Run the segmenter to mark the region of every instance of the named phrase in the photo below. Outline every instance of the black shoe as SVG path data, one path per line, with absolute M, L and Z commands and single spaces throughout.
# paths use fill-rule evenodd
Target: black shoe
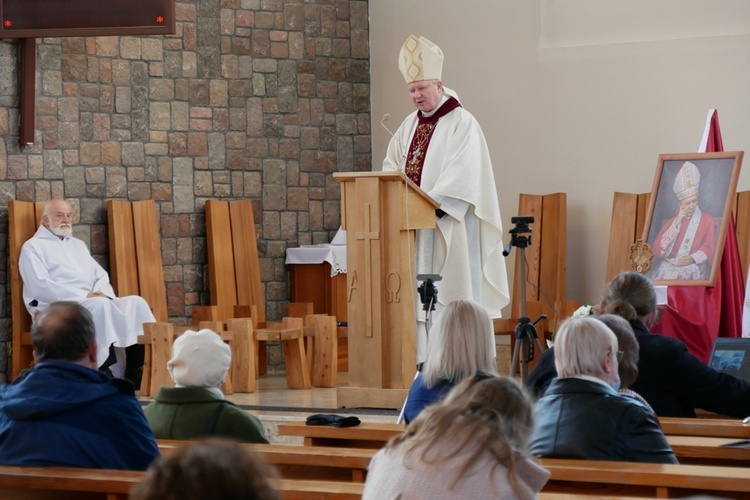
M 124 374 L 123 378 L 133 384 L 135 390 L 140 390 L 142 378 L 142 367 L 132 367 L 130 368 L 126 368 Z

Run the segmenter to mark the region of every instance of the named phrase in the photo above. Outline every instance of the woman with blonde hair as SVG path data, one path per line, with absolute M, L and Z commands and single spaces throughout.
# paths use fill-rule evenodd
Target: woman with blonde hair
M 555 362 L 558 378 L 553 380 L 535 407 L 537 426 L 530 444 L 533 455 L 541 457 L 662 463 L 678 463 L 653 413 L 637 400 L 618 394 L 620 383 L 618 360 L 620 353 L 616 336 L 602 321 L 590 316 L 565 320 L 555 338 Z
M 388 444 L 374 456 L 370 465 L 362 499 L 427 498 L 434 499 L 473 498 L 534 499 L 548 479 L 549 473 L 529 459 L 527 442 L 534 426 L 532 403 L 523 389 L 512 378 L 480 375 L 466 379 L 453 388 L 443 401 L 425 409 L 409 426 L 404 433 L 391 439 Z
M 494 334 L 491 320 L 482 306 L 470 300 L 456 300 L 447 305 L 440 319 L 430 333 L 428 342 L 426 360 L 421 371 L 417 376 L 410 389 L 404 409 L 404 416 L 407 423 L 415 419 L 424 408 L 440 400 L 459 382 L 478 373 L 497 374 Z

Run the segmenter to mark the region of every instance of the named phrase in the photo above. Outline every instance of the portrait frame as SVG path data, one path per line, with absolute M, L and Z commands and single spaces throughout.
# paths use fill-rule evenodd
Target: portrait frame
M 736 191 L 743 155 L 742 150 L 729 152 L 664 154 L 659 155 L 654 182 L 643 228 L 642 239 L 650 245 L 654 256 L 650 269 L 646 274 L 657 285 L 702 286 L 714 286 L 718 275 L 728 226 L 735 200 Z M 694 194 L 687 195 L 690 191 L 682 190 L 679 195 L 684 197 L 681 203 L 676 190 L 680 188 L 675 183 L 680 171 L 687 161 L 695 165 L 700 176 L 697 188 L 697 209 L 686 216 L 690 209 L 686 208 Z M 714 239 L 711 245 L 711 233 Z

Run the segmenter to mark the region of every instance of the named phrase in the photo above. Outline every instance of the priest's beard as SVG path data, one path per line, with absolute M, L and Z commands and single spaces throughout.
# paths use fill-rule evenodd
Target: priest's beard
M 65 224 L 58 225 L 60 226 L 51 225 L 50 229 L 52 233 L 59 237 L 64 238 L 72 236 L 72 226 Z

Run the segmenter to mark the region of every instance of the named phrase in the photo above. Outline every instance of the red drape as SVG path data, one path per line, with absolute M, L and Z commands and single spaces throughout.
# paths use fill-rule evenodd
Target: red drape
M 744 288 L 741 264 L 736 237 L 734 221 L 730 219 L 720 265 L 720 270 L 715 287 L 691 287 L 669 286 L 668 291 L 668 305 L 664 310 L 659 323 L 653 327 L 652 331 L 675 337 L 685 342 L 690 352 L 707 363 L 715 339 L 719 336 L 728 337 L 741 337 Z M 718 114 L 715 109 L 711 116 L 707 142 L 704 152 L 724 151 L 718 119 Z

